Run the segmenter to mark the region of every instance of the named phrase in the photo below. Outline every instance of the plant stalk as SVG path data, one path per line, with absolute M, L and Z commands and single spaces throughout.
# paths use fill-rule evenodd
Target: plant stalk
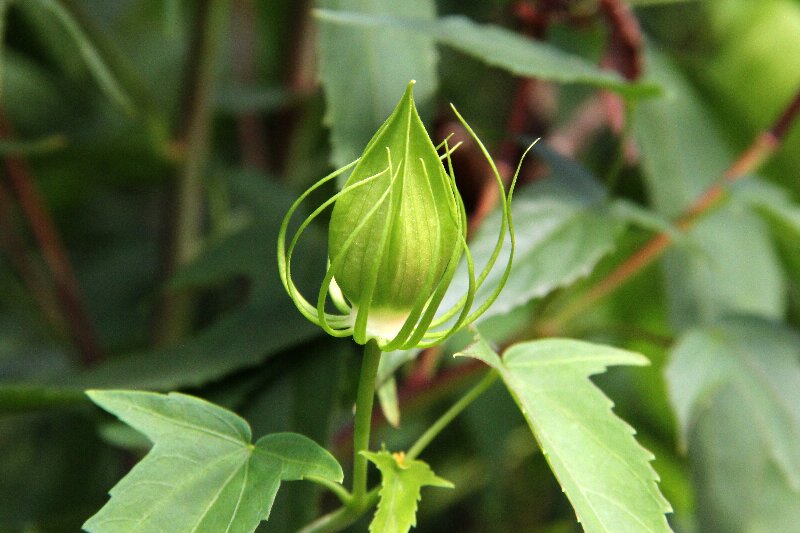
M 367 492 L 367 476 L 368 460 L 360 453 L 369 449 L 370 434 L 376 381 L 379 364 L 382 352 L 374 339 L 366 342 L 357 392 L 353 444 L 353 478 L 351 508 L 358 509 L 364 505 Z
M 299 533 L 331 533 L 340 531 L 357 520 L 366 512 L 377 504 L 380 489 L 375 488 L 356 497 L 356 491 L 359 486 L 356 482 L 358 478 L 356 473 L 356 466 L 360 463 L 354 462 L 354 486 L 353 495 L 349 505 L 345 505 L 317 519 L 301 529 Z M 419 437 L 406 454 L 406 459 L 413 459 L 419 456 L 435 437 L 475 400 L 493 384 L 498 378 L 497 372 L 491 371 L 454 404 L 432 425 Z M 365 350 L 365 356 L 362 368 L 362 378 L 359 384 L 359 398 L 362 398 L 362 391 L 369 391 L 366 387 L 362 387 L 365 381 L 363 377 L 373 370 L 366 354 L 374 340 L 369 342 Z M 366 490 L 366 472 L 367 460 L 356 451 L 354 460 L 363 459 L 363 472 L 364 488 Z M 356 421 L 356 435 L 358 435 L 359 421 L 359 409 L 362 404 L 357 402 Z M 354 437 L 355 450 L 359 450 L 359 436 Z M 371 418 L 371 405 L 370 405 L 369 416 L 365 417 L 368 423 Z M 367 425 L 366 443 L 369 439 L 369 426 Z M 380 356 L 380 352 L 375 344 L 378 361 Z M 374 395 L 370 394 L 370 404 Z M 371 386 L 374 391 L 374 378 Z M 364 392 L 363 396 L 368 395 Z M 374 373 L 377 369 L 377 364 Z
M 178 170 L 167 212 L 169 220 L 161 275 L 168 279 L 178 268 L 193 259 L 198 251 L 202 226 L 203 180 L 210 149 L 210 134 L 213 90 L 218 56 L 224 45 L 224 30 L 228 22 L 229 0 L 206 0 L 198 11 L 189 58 L 182 121 L 176 142 L 184 157 Z M 194 296 L 186 292 L 170 292 L 165 294 L 156 313 L 155 343 L 159 345 L 170 344 L 181 338 L 190 324 L 194 306 Z
M 441 417 L 425 431 L 409 449 L 406 453 L 406 459 L 411 460 L 417 458 L 442 430 L 446 427 L 462 412 L 495 382 L 499 376 L 497 372 L 492 370 L 479 382 L 446 411 Z

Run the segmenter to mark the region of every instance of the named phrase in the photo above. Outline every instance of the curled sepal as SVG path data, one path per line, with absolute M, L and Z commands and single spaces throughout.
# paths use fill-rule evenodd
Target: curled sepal
M 333 336 L 352 336 L 361 345 L 374 338 L 383 351 L 432 345 L 442 341 L 479 316 L 493 303 L 502 288 L 501 283 L 476 310 L 472 309 L 475 294 L 494 266 L 508 231 L 511 235 L 511 254 L 502 279 L 504 283 L 510 269 L 514 246 L 513 227 L 509 206 L 519 166 L 506 196 L 502 180 L 486 149 L 460 115 L 455 114 L 477 142 L 490 164 L 501 192 L 502 222 L 494 253 L 476 279 L 472 258 L 466 243 L 467 220 L 463 202 L 456 188 L 450 156 L 458 146 L 452 148 L 444 140 L 442 156 L 432 143 L 416 110 L 412 80 L 394 111 L 373 137 L 358 160 L 320 180 L 300 197 L 286 215 L 278 238 L 278 258 L 281 280 L 302 314 Z M 333 205 L 328 238 L 328 269 L 315 300 L 312 304 L 300 294 L 291 279 L 291 258 L 297 242 L 314 219 Z M 302 202 L 320 186 L 352 168 L 351 173 L 343 189 L 323 203 L 303 221 L 287 246 L 286 235 L 290 219 Z M 456 305 L 436 316 L 463 253 L 466 259 L 470 287 Z M 331 313 L 332 306 L 340 312 Z

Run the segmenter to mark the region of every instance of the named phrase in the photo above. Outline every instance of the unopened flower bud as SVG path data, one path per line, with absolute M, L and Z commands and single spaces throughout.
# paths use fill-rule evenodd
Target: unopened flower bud
M 355 313 L 367 307 L 366 335 L 391 338 L 396 335 L 414 307 L 430 298 L 450 263 L 459 259 L 461 250 L 459 235 L 463 230 L 455 197 L 458 193 L 451 179 L 447 174 L 417 112 L 412 93 L 412 81 L 392 114 L 371 140 L 345 185 L 350 188 L 368 182 L 335 202 L 330 223 L 328 243 L 334 278 L 345 296 L 353 304 Z
M 444 153 L 440 155 L 428 136 L 415 107 L 412 80 L 394 111 L 369 142 L 361 158 L 325 177 L 300 196 L 284 218 L 278 238 L 278 261 L 280 276 L 285 288 L 303 315 L 335 337 L 351 336 L 362 345 L 373 338 L 383 351 L 431 346 L 440 342 L 480 316 L 496 299 L 509 273 L 514 250 L 513 228 L 509 206 L 519 167 L 506 197 L 501 178 L 482 143 L 454 108 L 456 115 L 491 164 L 500 191 L 500 202 L 503 213 L 497 244 L 477 277 L 466 241 L 466 213 L 455 183 L 449 156 L 457 147 L 449 147 L 446 139 L 442 144 Z M 329 266 L 314 304 L 305 299 L 294 284 L 291 274 L 292 255 L 301 236 L 315 218 L 332 204 L 333 208 L 329 227 L 328 244 Z M 290 219 L 301 203 L 316 189 L 352 168 L 352 172 L 342 190 L 319 206 L 300 226 L 287 246 L 286 235 Z M 511 252 L 500 282 L 476 310 L 471 310 L 475 294 L 498 258 L 508 229 L 511 235 Z M 466 256 L 468 291 L 450 308 L 436 315 L 462 255 Z M 340 313 L 331 313 L 329 300 Z

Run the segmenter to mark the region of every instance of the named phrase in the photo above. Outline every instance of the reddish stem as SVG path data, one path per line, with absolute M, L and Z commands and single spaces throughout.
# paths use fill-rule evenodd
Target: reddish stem
M 69 327 L 71 337 L 80 351 L 82 364 L 89 366 L 103 360 L 103 354 L 96 340 L 96 336 L 83 302 L 78 282 L 61 240 L 60 236 L 45 206 L 43 198 L 36 185 L 26 158 L 9 155 L 4 159 L 9 178 L 24 215 L 30 225 L 43 257 L 52 275 L 58 299 Z M 4 115 L 0 114 L 0 138 L 7 139 L 13 137 L 13 130 Z
M 754 171 L 768 158 L 777 151 L 800 111 L 800 89 L 798 92 L 770 129 L 759 134 L 748 148 L 733 162 L 719 179 L 709 186 L 703 194 L 697 198 L 676 222 L 676 227 L 685 232 L 694 225 L 698 218 L 705 214 L 723 198 L 727 185 L 740 179 Z M 541 336 L 554 336 L 560 334 L 564 324 L 587 309 L 597 301 L 613 292 L 660 257 L 673 241 L 667 233 L 659 233 L 615 269 L 589 289 L 582 297 L 553 317 L 539 325 L 538 331 Z

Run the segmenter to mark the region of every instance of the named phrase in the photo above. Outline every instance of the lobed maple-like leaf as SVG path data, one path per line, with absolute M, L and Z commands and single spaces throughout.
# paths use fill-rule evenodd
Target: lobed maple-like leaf
M 645 365 L 649 362 L 641 355 L 615 348 L 569 339 L 549 339 L 518 344 L 509 348 L 502 359 L 481 337 L 461 354 L 482 360 L 498 372 L 520 408 L 555 475 L 571 503 L 584 530 L 590 533 L 651 533 L 671 531 L 665 516 L 672 509 L 657 487 L 658 476 L 649 463 L 654 456 L 638 444 L 633 435 L 635 431 L 611 412 L 612 402 L 587 377 L 604 371 L 610 365 Z
M 297 480 L 313 476 L 340 483 L 343 477 L 342 468 L 327 451 L 309 439 L 299 434 L 280 433 L 263 436 L 255 444 L 251 443 L 251 430 L 246 421 L 234 413 L 198 398 L 178 393 L 162 394 L 134 391 L 87 391 L 88 395 L 96 404 L 147 436 L 155 444 L 149 453 L 110 492 L 110 501 L 82 526 L 86 530 L 95 533 L 125 533 L 166 531 L 177 533 L 204 531 L 223 532 L 252 532 L 269 514 L 281 481 Z

